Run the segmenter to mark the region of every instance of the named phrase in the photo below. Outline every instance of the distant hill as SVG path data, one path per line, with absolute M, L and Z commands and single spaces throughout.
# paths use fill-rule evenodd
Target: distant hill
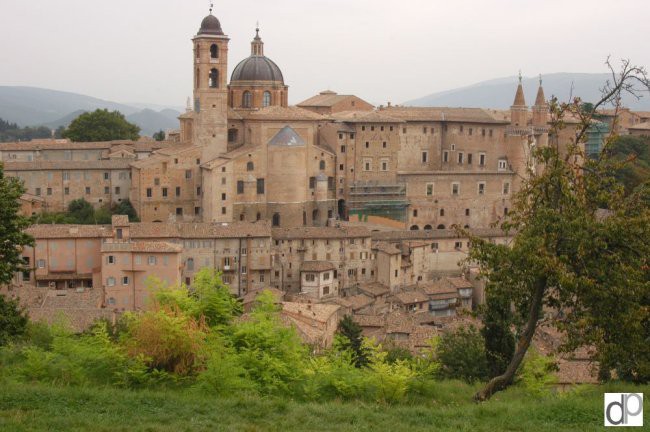
M 428 106 L 471 107 L 505 109 L 510 107 L 513 101 L 517 83 L 517 77 L 507 77 L 482 82 L 469 86 L 432 94 L 421 98 L 403 103 L 408 106 Z M 600 89 L 611 76 L 607 74 L 570 73 L 551 73 L 543 76 L 543 85 L 546 97 L 556 96 L 562 101 L 567 101 L 570 95 L 581 97 L 584 101 L 589 102 L 597 101 L 600 97 Z M 534 102 L 539 82 L 539 77 L 525 77 L 522 81 L 527 104 L 531 106 Z M 646 91 L 644 97 L 639 100 L 627 95 L 623 98 L 624 105 L 635 110 L 650 110 L 650 96 Z
M 144 135 L 150 135 L 160 130 L 177 129 L 179 126 L 177 118 L 180 113 L 176 108 L 144 104 L 123 104 L 74 93 L 31 87 L 20 87 L 0 86 L 0 118 L 22 126 L 46 126 L 52 129 L 62 126 L 66 126 L 81 113 L 101 108 L 120 111 L 130 121 L 138 125 Z

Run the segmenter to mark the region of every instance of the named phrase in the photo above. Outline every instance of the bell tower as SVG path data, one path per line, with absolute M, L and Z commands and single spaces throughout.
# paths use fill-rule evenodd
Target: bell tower
M 228 100 L 227 77 L 228 44 L 229 39 L 223 32 L 219 20 L 213 15 L 211 5 L 209 15 L 204 18 L 198 32 L 192 40 L 194 45 L 193 66 L 194 71 L 193 94 L 194 98 L 193 105 L 194 116 L 193 135 L 193 144 L 203 148 L 202 159 L 207 161 L 226 151 L 227 147 L 227 120 Z

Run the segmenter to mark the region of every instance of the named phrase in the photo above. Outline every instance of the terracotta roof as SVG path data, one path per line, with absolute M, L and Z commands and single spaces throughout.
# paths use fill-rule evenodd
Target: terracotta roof
M 386 242 L 381 241 L 373 243 L 372 248 L 374 250 L 376 250 L 390 255 L 394 255 L 401 254 L 401 250 L 396 247 L 396 245 Z
M 357 96 L 351 95 L 340 95 L 335 92 L 331 91 L 324 91 L 317 95 L 311 97 L 304 101 L 297 104 L 297 106 L 314 107 L 331 107 L 349 98 L 354 98 Z
M 322 272 L 336 269 L 332 262 L 326 261 L 304 261 L 301 266 L 300 271 L 303 272 L 307 271 L 314 272 Z
M 353 311 L 356 311 L 368 306 L 373 303 L 373 299 L 363 294 L 359 294 L 354 296 L 346 297 L 350 303 Z
M 496 113 L 491 110 L 479 108 L 461 108 L 439 107 L 387 107 L 379 110 L 383 113 L 392 117 L 398 118 L 404 121 L 415 121 L 438 122 L 442 121 L 453 122 L 486 123 L 499 124 L 505 124 L 510 122 L 498 117 Z
M 112 227 L 108 225 L 50 225 L 45 224 L 41 225 L 33 225 L 24 231 L 36 239 L 54 239 L 77 238 L 97 238 L 112 237 Z
M 410 304 L 426 302 L 429 300 L 429 296 L 423 292 L 419 291 L 405 291 L 407 292 L 398 293 L 393 295 L 393 298 L 397 300 L 401 303 L 407 305 L 405 304 Z
M 36 202 L 45 202 L 45 199 L 42 197 L 27 193 L 23 193 L 19 199 L 23 201 Z
M 360 325 L 362 327 L 383 327 L 386 322 L 386 317 L 383 315 L 372 315 L 356 314 L 352 316 L 353 321 Z
M 345 238 L 353 238 L 370 237 L 370 230 L 364 227 L 358 226 L 351 226 L 345 227 L 309 227 L 287 228 L 272 228 L 272 237 L 275 239 L 317 239 Z
M 308 110 L 295 106 L 286 107 L 276 106 L 267 107 L 255 110 L 239 110 L 235 111 L 245 120 L 257 120 L 280 121 L 310 121 L 325 120 L 325 117 Z
M 413 314 L 406 314 L 400 311 L 395 311 L 388 314 L 386 318 L 386 334 L 401 333 L 410 334 L 416 324 L 414 318 Z
M 424 348 L 426 349 L 431 347 L 431 340 L 439 334 L 436 329 L 430 326 L 414 326 L 409 336 L 409 343 L 411 350 L 416 351 Z
M 422 285 L 418 285 L 418 288 L 422 290 L 430 299 L 434 300 L 453 299 L 458 297 L 458 293 L 457 289 L 448 282 L 449 281 L 442 280 L 436 281 Z
M 257 222 L 208 223 L 130 223 L 130 234 L 132 238 L 163 238 L 167 237 L 180 238 L 229 238 L 252 237 L 271 237 L 271 229 L 269 221 L 259 221 Z
M 126 215 L 113 215 L 111 219 L 111 222 L 112 226 L 122 227 L 130 225 L 129 224 L 129 217 Z
M 96 160 L 82 161 L 60 160 L 54 161 L 50 160 L 46 161 L 41 160 L 37 161 L 25 162 L 8 161 L 4 162 L 4 167 L 5 171 L 29 171 L 52 170 L 101 170 L 124 169 L 128 169 L 132 163 L 132 159 L 108 159 L 106 160 Z
M 403 120 L 380 111 L 343 111 L 331 115 L 331 118 L 338 121 L 350 123 L 403 123 Z
M 100 142 L 72 142 L 66 139 L 57 139 L 55 140 L 38 140 L 4 143 L 0 143 L 0 151 L 27 151 L 50 150 L 76 150 L 111 149 L 118 146 L 126 148 L 131 148 L 137 151 L 152 151 L 155 149 L 166 148 L 175 144 L 167 141 L 138 141 L 138 142 L 123 140 Z
M 384 295 L 390 292 L 390 288 L 378 282 L 371 282 L 369 283 L 363 283 L 359 285 L 359 290 L 376 297 L 379 296 Z
M 332 316 L 337 313 L 340 308 L 340 305 L 326 304 L 300 303 L 296 302 L 282 302 L 282 313 L 296 316 L 300 316 L 315 320 L 322 323 L 326 323 Z
M 447 282 L 452 286 L 455 288 L 460 289 L 469 288 L 473 288 L 473 286 L 467 279 L 460 277 L 454 277 L 452 278 L 446 278 Z
M 372 232 L 372 236 L 373 240 L 382 241 L 393 241 L 420 239 L 429 239 L 433 240 L 440 239 L 461 238 L 454 229 L 437 230 L 419 230 L 415 231 L 407 230 L 385 231 L 380 231 Z M 475 236 L 484 238 L 489 237 L 506 237 L 505 233 L 501 229 L 495 228 L 487 228 L 483 229 L 470 229 L 469 231 Z

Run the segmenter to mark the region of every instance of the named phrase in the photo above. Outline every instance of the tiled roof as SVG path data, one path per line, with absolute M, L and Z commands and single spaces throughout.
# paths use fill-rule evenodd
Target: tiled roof
M 473 288 L 473 286 L 467 279 L 460 277 L 457 277 L 453 278 L 446 278 L 449 284 L 455 288 L 460 289 L 469 288 Z
M 101 252 L 139 252 L 162 253 L 175 253 L 182 252 L 183 249 L 181 245 L 166 242 L 144 241 L 135 241 L 133 242 L 110 242 L 102 243 L 101 248 Z
M 332 262 L 326 261 L 304 261 L 301 266 L 300 271 L 302 272 L 306 271 L 315 272 L 322 272 L 336 269 Z
M 461 108 L 439 107 L 403 107 L 387 107 L 379 110 L 385 115 L 397 118 L 406 121 L 420 121 L 437 122 L 441 121 L 454 122 L 487 123 L 498 124 L 505 124 L 509 122 L 493 114 L 490 110 L 479 108 Z
M 139 152 L 150 151 L 171 146 L 174 143 L 166 141 L 139 141 L 137 142 L 125 140 L 121 140 L 101 142 L 72 142 L 66 139 L 56 139 L 54 140 L 37 140 L 16 142 L 0 143 L 0 151 L 26 151 L 49 150 L 76 150 L 111 149 L 118 146 L 131 148 Z
M 629 127 L 628 129 L 635 130 L 650 130 L 650 122 L 643 122 Z
M 259 221 L 257 222 L 211 223 L 130 223 L 130 234 L 132 238 L 229 238 L 252 237 L 271 237 L 271 229 L 269 221 Z
M 415 231 L 407 230 L 385 231 L 380 231 L 372 232 L 372 236 L 373 240 L 382 241 L 392 241 L 429 239 L 433 240 L 440 239 L 461 238 L 455 230 L 451 229 L 437 230 L 419 230 Z M 484 238 L 489 237 L 506 237 L 505 232 L 503 230 L 496 228 L 487 228 L 483 229 L 470 229 L 469 231 L 475 236 Z
M 245 120 L 257 120 L 280 121 L 312 121 L 325 120 L 326 118 L 311 111 L 295 106 L 286 107 L 276 106 L 271 106 L 255 110 L 239 110 L 235 111 Z
M 359 289 L 364 292 L 372 295 L 376 297 L 379 296 L 384 295 L 390 292 L 390 288 L 386 286 L 379 282 L 371 282 L 369 283 L 363 283 L 359 285 Z
M 98 160 L 80 161 L 62 160 L 54 161 L 50 160 L 46 161 L 41 160 L 29 162 L 20 162 L 10 161 L 4 162 L 4 167 L 5 171 L 30 171 L 53 170 L 101 170 L 124 169 L 128 169 L 132 163 L 132 159 L 108 159 L 106 160 Z
M 112 227 L 108 225 L 52 225 L 44 224 L 42 225 L 33 225 L 25 231 L 36 239 L 54 239 L 77 238 L 95 238 L 112 237 Z
M 442 298 L 439 296 L 444 296 L 446 295 L 450 298 L 454 298 L 458 296 L 457 289 L 445 280 L 439 280 L 437 281 L 430 282 L 423 284 L 419 284 L 418 288 L 428 296 L 436 296 L 436 298 Z
M 112 226 L 122 227 L 130 225 L 129 224 L 129 217 L 126 215 L 113 215 L 112 218 L 112 223 L 111 221 Z
M 403 123 L 402 119 L 390 115 L 390 114 L 379 111 L 343 111 L 331 115 L 331 118 L 338 121 L 350 123 Z
M 359 310 L 372 304 L 373 303 L 373 299 L 363 294 L 359 294 L 354 296 L 346 297 L 351 304 L 351 307 L 353 311 Z
M 429 300 L 429 296 L 423 292 L 419 291 L 406 291 L 408 292 L 397 293 L 392 296 L 401 303 L 406 305 L 407 304 L 421 303 Z
M 370 230 L 364 227 L 356 226 L 351 226 L 347 227 L 309 227 L 287 228 L 272 228 L 272 235 L 274 239 L 321 239 L 344 238 L 353 238 L 370 237 Z
M 386 322 L 386 317 L 383 315 L 372 315 L 356 314 L 352 316 L 354 322 L 358 323 L 362 327 L 383 327 Z
M 316 107 L 331 107 L 338 103 L 347 99 L 356 97 L 352 95 L 340 95 L 334 92 L 330 91 L 326 91 L 314 96 L 313 96 L 306 100 L 297 104 L 297 106 Z
M 375 250 L 388 254 L 392 255 L 396 255 L 401 253 L 401 250 L 397 248 L 394 244 L 386 242 L 381 241 L 375 242 L 374 242 L 371 249 Z
M 282 302 L 282 313 L 300 316 L 315 320 L 322 323 L 326 323 L 332 316 L 337 313 L 341 306 L 330 304 L 318 304 L 308 303 L 286 302 Z

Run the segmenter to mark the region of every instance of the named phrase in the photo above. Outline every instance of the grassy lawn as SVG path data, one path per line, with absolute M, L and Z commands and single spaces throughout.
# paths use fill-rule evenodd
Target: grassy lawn
M 356 402 L 339 402 L 307 403 L 275 398 L 241 397 L 222 399 L 206 396 L 190 390 L 134 391 L 109 388 L 63 388 L 0 382 L 0 431 L 268 431 L 433 431 L 569 431 L 603 430 L 603 391 L 633 391 L 645 393 L 646 425 L 650 424 L 650 386 L 640 387 L 617 385 L 583 388 L 573 393 L 560 396 L 532 397 L 516 388 L 500 394 L 487 403 L 478 405 L 471 402 L 472 387 L 452 382 L 443 382 L 420 401 L 391 406 Z

